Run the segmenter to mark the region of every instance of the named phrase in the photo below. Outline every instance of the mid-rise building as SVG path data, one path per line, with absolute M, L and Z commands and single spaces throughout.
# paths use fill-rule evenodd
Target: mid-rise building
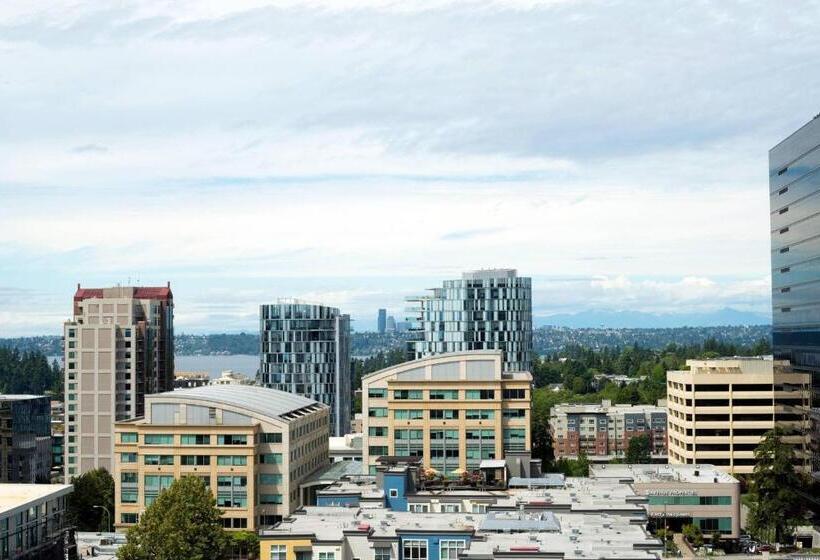
M 502 368 L 502 351 L 495 350 L 454 353 L 432 356 L 390 367 L 362 377 L 363 443 L 363 461 L 367 472 L 375 473 L 378 458 L 384 456 L 420 457 L 425 465 L 445 476 L 451 476 L 460 471 L 477 471 L 484 460 L 506 460 L 514 477 L 529 471 L 531 443 L 530 426 L 530 406 L 532 375 L 528 372 L 504 372 Z
M 386 309 L 378 309 L 377 325 L 377 329 L 380 334 L 384 334 L 386 332 L 386 328 L 387 314 Z
M 517 276 L 516 270 L 506 269 L 465 272 L 461 279 L 444 281 L 442 288 L 433 288 L 431 295 L 408 298 L 414 304 L 407 312 L 416 316 L 412 328 L 415 336 L 408 344 L 409 359 L 416 359 L 442 353 L 497 349 L 503 352 L 504 371 L 531 371 L 533 352 L 531 278 Z
M 72 485 L 50 484 L 1 484 L 0 489 L 0 558 L 5 560 L 67 558 L 76 557 L 76 545 L 72 544 L 69 535 L 71 528 L 66 516 L 66 500 L 73 490 Z
M 0 395 L 0 483 L 49 483 L 52 459 L 51 406 L 49 397 L 32 395 Z
M 362 445 L 363 439 L 361 433 L 351 433 L 344 436 L 335 437 L 331 437 L 329 443 L 329 454 L 332 462 L 349 461 L 362 462 Z
M 67 406 L 66 414 L 65 449 L 66 480 L 97 468 L 113 469 L 113 422 L 144 415 L 144 397 L 149 394 L 173 389 L 174 370 L 173 317 L 173 297 L 170 287 L 120 287 L 97 289 L 81 288 L 79 284 L 73 300 L 73 318 L 64 324 L 65 401 Z
M 208 372 L 200 371 L 175 371 L 174 385 L 174 389 L 192 388 L 207 385 L 210 383 L 210 377 Z
M 809 468 L 809 414 L 811 394 L 809 374 L 794 372 L 787 361 L 758 358 L 737 358 L 687 360 L 688 371 L 667 371 L 667 393 L 669 452 L 669 464 L 711 464 L 725 472 L 747 474 L 752 472 L 756 463 L 754 453 L 765 433 L 777 426 L 789 433 L 784 439 L 794 446 L 799 462 L 798 468 L 806 472 Z
M 582 450 L 592 462 L 607 462 L 617 458 L 623 458 L 633 437 L 646 436 L 649 440 L 651 458 L 665 462 L 667 457 L 667 415 L 665 403 L 661 402 L 658 406 L 646 405 L 613 404 L 605 399 L 599 404 L 559 404 L 551 407 L 549 425 L 555 458 L 577 458 Z
M 64 449 L 65 411 L 65 406 L 64 402 L 52 400 L 50 403 L 51 409 L 51 470 L 50 477 L 52 482 L 59 482 L 63 480 L 65 476 L 64 467 L 65 447 Z
M 336 308 L 293 301 L 284 302 L 260 306 L 260 331 L 261 345 L 260 382 L 264 386 L 300 395 L 328 405 L 331 409 L 331 435 L 340 436 L 350 432 L 352 405 L 352 392 L 350 342 L 350 318 Z
M 221 372 L 220 377 L 214 379 L 209 382 L 210 385 L 254 385 L 255 381 L 248 376 L 240 372 L 236 372 L 232 370 L 225 370 Z
M 146 398 L 145 417 L 116 423 L 115 500 L 116 528 L 124 529 L 138 522 L 139 516 L 175 479 L 185 476 L 198 476 L 212 490 L 223 513 L 223 524 L 226 529 L 251 530 L 276 523 L 302 505 L 298 484 L 329 463 L 328 449 L 329 411 L 328 406 L 294 394 L 249 385 L 212 385 L 151 395 Z
M 820 229 L 820 127 L 820 118 L 816 117 L 771 149 L 769 155 L 769 170 L 772 286 L 773 348 L 775 359 L 788 359 L 796 371 L 813 373 L 815 398 L 820 397 L 820 239 L 817 234 Z
M 655 529 L 667 528 L 679 533 L 684 525 L 692 524 L 700 528 L 704 536 L 719 533 L 725 539 L 737 539 L 740 534 L 741 513 L 740 482 L 735 478 L 711 465 L 671 465 L 651 464 L 647 465 L 603 464 L 590 466 L 590 478 L 596 481 L 615 480 L 633 489 L 636 495 L 648 497 L 647 511 Z

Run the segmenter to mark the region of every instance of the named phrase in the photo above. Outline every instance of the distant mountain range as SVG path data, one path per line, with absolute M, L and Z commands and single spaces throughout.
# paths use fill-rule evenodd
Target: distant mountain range
M 628 311 L 586 311 L 575 314 L 558 314 L 546 316 L 534 317 L 535 326 L 556 326 L 574 328 L 664 328 L 691 327 L 709 327 L 729 325 L 771 325 L 771 314 L 741 311 L 729 308 L 725 308 L 714 312 L 702 313 L 658 314 Z

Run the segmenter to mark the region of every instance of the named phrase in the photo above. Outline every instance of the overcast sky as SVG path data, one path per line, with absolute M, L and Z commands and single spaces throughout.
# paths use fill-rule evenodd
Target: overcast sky
M 593 309 L 683 313 L 726 308 L 768 313 L 770 303 L 767 150 L 820 111 L 820 36 L 815 25 L 820 2 L 713 1 L 654 2 L 511 0 L 493 2 L 350 0 L 277 1 L 201 0 L 99 2 L 4 0 L 0 5 L 0 336 L 60 333 L 77 281 L 89 286 L 173 283 L 177 332 L 256 330 L 258 304 L 290 296 L 336 305 L 353 315 L 357 329 L 372 328 L 378 306 L 403 317 L 403 299 L 472 268 L 513 267 L 533 278 L 536 316 Z

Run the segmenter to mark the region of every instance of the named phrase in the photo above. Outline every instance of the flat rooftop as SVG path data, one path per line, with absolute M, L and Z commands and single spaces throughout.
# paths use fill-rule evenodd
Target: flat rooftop
M 70 494 L 73 490 L 73 485 L 57 484 L 0 484 L 0 517 L 5 516 L 18 510 L 22 510 L 47 500 Z
M 600 465 L 590 465 L 590 477 L 597 480 L 611 478 L 638 483 L 653 483 L 670 482 L 693 483 L 739 483 L 739 481 L 729 474 L 721 471 L 709 464 L 691 465 L 643 464 L 604 464 Z

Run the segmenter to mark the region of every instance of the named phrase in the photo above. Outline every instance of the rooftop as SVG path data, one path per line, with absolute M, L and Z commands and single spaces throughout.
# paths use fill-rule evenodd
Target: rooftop
M 6 516 L 28 508 L 47 499 L 52 499 L 69 494 L 73 491 L 73 485 L 57 484 L 0 484 L 0 516 Z
M 82 288 L 78 285 L 77 289 L 74 296 L 74 301 L 82 301 L 88 299 L 101 299 L 105 297 L 104 292 L 107 290 L 119 289 L 122 294 L 110 297 L 132 297 L 136 299 L 169 299 L 173 297 L 171 292 L 170 285 L 165 287 L 137 287 L 117 286 L 113 288 Z
M 596 413 L 605 414 L 615 412 L 630 412 L 634 413 L 643 412 L 666 412 L 666 406 L 643 404 L 634 405 L 630 404 L 613 404 L 609 401 L 605 400 L 600 403 L 566 403 L 556 404 L 551 410 L 563 413 L 578 413 L 591 414 Z
M 8 401 L 27 400 L 45 398 L 49 398 L 44 395 L 17 394 L 0 394 L 0 401 Z
M 590 478 L 597 479 L 615 478 L 625 481 L 640 483 L 656 483 L 671 482 L 694 483 L 738 483 L 738 480 L 729 474 L 721 471 L 709 464 L 692 465 L 688 464 L 677 464 L 673 465 L 661 464 L 603 464 L 599 465 L 590 465 Z
M 154 401 L 187 401 L 192 400 L 234 406 L 265 416 L 274 417 L 281 417 L 295 411 L 312 406 L 325 408 L 328 406 L 307 398 L 287 392 L 251 385 L 210 385 L 192 388 L 178 389 L 168 392 L 146 395 L 147 403 Z

